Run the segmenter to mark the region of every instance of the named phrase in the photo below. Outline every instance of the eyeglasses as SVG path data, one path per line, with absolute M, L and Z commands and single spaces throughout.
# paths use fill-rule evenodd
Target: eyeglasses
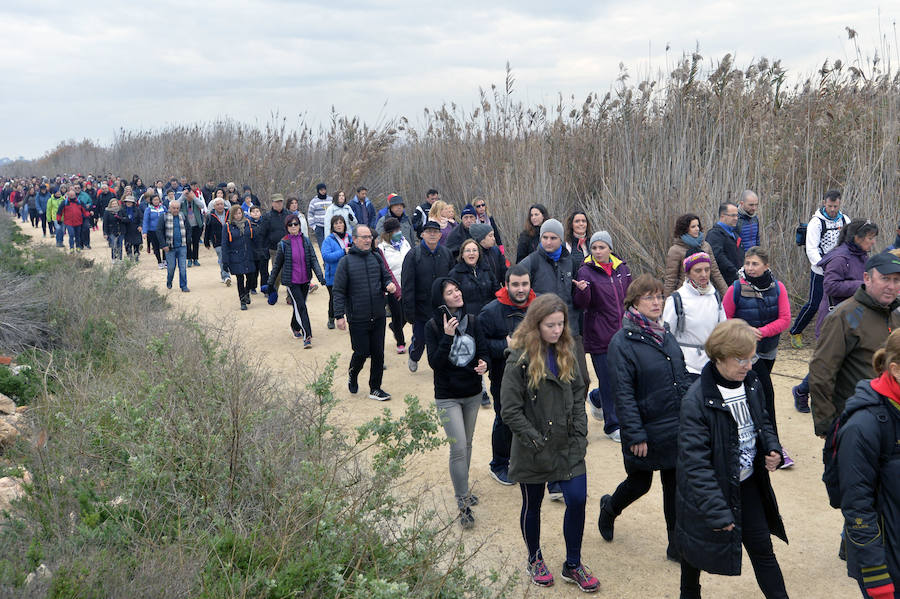
M 641 296 L 640 299 L 642 301 L 652 302 L 654 301 L 665 302 L 665 296 L 661 294 L 659 295 L 649 295 Z
M 759 359 L 758 355 L 754 354 L 751 359 L 744 359 L 734 358 L 740 367 L 745 367 L 749 365 L 753 365 L 757 363 Z
M 374 237 L 371 235 L 356 235 L 357 239 L 371 239 Z

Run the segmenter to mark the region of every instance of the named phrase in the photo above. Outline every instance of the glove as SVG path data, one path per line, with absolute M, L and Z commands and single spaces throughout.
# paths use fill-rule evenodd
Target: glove
M 273 290 L 268 293 L 268 296 L 267 301 L 269 305 L 273 305 L 277 304 L 278 300 L 278 294 L 277 290 Z

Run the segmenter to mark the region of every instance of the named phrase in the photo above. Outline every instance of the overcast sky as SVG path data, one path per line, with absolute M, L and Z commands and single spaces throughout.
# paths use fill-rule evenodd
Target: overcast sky
M 426 2 L 404 0 L 373 2 L 334 0 L 328 2 L 200 0 L 163 0 L 141 3 L 88 0 L 3 0 L 0 4 L 0 77 L 0 156 L 37 157 L 64 139 L 92 138 L 106 144 L 117 129 L 156 128 L 229 116 L 249 123 L 265 123 L 275 110 L 295 125 L 303 115 L 312 124 L 327 122 L 332 105 L 341 113 L 361 116 L 368 123 L 405 114 L 414 124 L 424 108 L 451 101 L 470 108 L 478 99 L 478 88 L 503 83 L 506 61 L 513 65 L 517 98 L 533 103 L 554 100 L 558 92 L 583 100 L 589 91 L 607 92 L 624 62 L 634 80 L 668 70 L 681 55 L 698 47 L 708 63 L 731 51 L 742 68 L 757 57 L 780 58 L 795 78 L 816 71 L 826 58 L 852 60 L 856 54 L 844 28 L 854 27 L 863 53 L 871 55 L 887 39 L 897 69 L 895 20 L 900 16 L 900 2 L 853 1 L 703 2 L 628 0 L 482 1 L 458 0 L 430 8 Z

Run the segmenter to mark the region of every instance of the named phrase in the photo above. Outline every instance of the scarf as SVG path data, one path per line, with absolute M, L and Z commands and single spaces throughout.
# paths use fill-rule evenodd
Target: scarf
M 178 247 L 187 245 L 186 232 L 186 228 L 183 224 L 182 215 L 175 216 L 168 213 L 163 216 L 164 222 L 165 239 L 170 247 Z M 180 244 L 176 245 L 175 240 L 174 233 L 175 219 L 179 219 L 179 232 Z
M 613 269 L 611 260 L 606 261 L 608 262 L 602 263 L 598 262 L 593 256 L 589 256 L 590 263 L 597 267 L 601 268 L 607 275 L 611 277 Z
M 694 237 L 686 233 L 680 236 L 680 238 L 689 248 L 694 249 L 700 249 L 701 246 L 705 238 L 705 234 L 701 231 L 698 236 L 699 237 Z
M 398 233 L 393 235 L 392 236 L 390 242 L 391 246 L 397 251 L 401 251 L 403 240 L 403 233 Z
M 291 248 L 292 263 L 291 284 L 303 284 L 309 282 L 309 277 L 306 267 L 306 260 L 303 239 L 301 235 L 288 235 Z
M 819 210 L 822 216 L 827 220 L 834 222 L 841 220 L 844 218 L 843 214 L 840 210 L 834 218 L 830 217 L 823 206 Z
M 885 370 L 880 377 L 871 380 L 870 385 L 873 390 L 889 399 L 894 408 L 900 410 L 900 383 L 890 374 L 889 370 Z
M 687 280 L 692 288 L 696 290 L 700 295 L 707 295 L 714 294 L 716 291 L 715 287 L 708 282 L 706 286 L 702 288 L 698 287 L 688 276 Z
M 738 276 L 743 279 L 753 287 L 755 291 L 762 292 L 769 290 L 775 283 L 774 277 L 768 268 L 761 276 L 753 277 L 745 273 L 742 267 L 738 272 Z
M 651 321 L 637 310 L 632 307 L 625 312 L 624 317 L 639 328 L 641 332 L 647 335 L 661 347 L 663 344 L 663 339 L 665 335 L 665 328 L 661 321 Z
M 545 251 L 546 255 L 550 258 L 555 262 L 558 262 L 561 256 L 562 249 L 562 245 L 561 245 L 553 252 L 546 252 L 546 249 Z
M 342 235 L 336 232 L 333 232 L 333 234 L 341 246 L 346 252 L 347 248 L 349 247 L 350 241 L 349 237 L 345 231 Z

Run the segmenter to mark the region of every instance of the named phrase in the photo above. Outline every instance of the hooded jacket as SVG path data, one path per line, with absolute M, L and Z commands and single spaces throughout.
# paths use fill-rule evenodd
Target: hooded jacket
M 626 470 L 660 470 L 674 468 L 678 442 L 678 423 L 681 399 L 690 384 L 681 350 L 673 335 L 666 330 L 662 346 L 649 338 L 630 319 L 623 319 L 623 327 L 614 336 L 608 348 L 608 366 L 611 390 L 615 399 L 616 413 L 620 423 L 621 444 Z M 649 445 L 646 457 L 638 457 L 631 452 L 630 447 L 645 442 Z
M 124 243 L 134 246 L 142 244 L 142 234 L 140 230 L 142 222 L 142 218 L 140 210 L 136 205 L 133 205 L 130 217 L 127 207 L 123 201 L 117 216 L 122 226 L 122 233 L 124 236 Z
M 376 215 L 376 211 L 371 200 L 367 197 L 361 202 L 356 194 L 347 204 L 353 212 L 357 223 L 372 226 L 377 223 Z
M 811 271 L 822 276 L 823 271 L 818 265 L 825 255 L 837 246 L 841 228 L 850 222 L 850 218 L 840 212 L 837 219 L 833 220 L 827 217 L 821 208 L 811 216 L 807 227 L 805 247 L 806 253 L 811 265 Z
M 392 282 L 390 273 L 381 258 L 371 251 L 364 251 L 352 245 L 346 256 L 338 263 L 333 286 L 334 314 L 337 321 L 346 315 L 348 322 L 368 323 L 386 319 L 385 287 Z
M 474 317 L 478 315 L 486 304 L 493 300 L 495 293 L 500 287 L 491 271 L 485 267 L 483 263 L 479 262 L 473 267 L 461 262 L 457 262 L 450 272 L 449 276 L 457 281 L 464 297 L 466 312 Z
M 818 335 L 825 317 L 833 308 L 846 299 L 852 296 L 862 283 L 868 254 L 853 242 L 849 241 L 842 244 L 832 250 L 816 265 L 823 272 L 823 296 L 817 312 L 816 334 Z
M 848 574 L 870 588 L 890 583 L 900 584 L 900 409 L 887 398 L 874 390 L 869 379 L 857 383 L 854 395 L 848 400 L 842 416 L 838 437 L 838 464 L 841 494 L 841 509 L 845 520 L 844 533 L 846 540 Z M 882 461 L 883 445 L 890 445 L 893 449 L 886 461 Z M 886 431 L 893 431 L 891 443 L 882 444 L 882 437 Z M 884 574 L 889 574 L 889 581 L 883 578 Z M 886 416 L 887 423 L 879 422 Z
M 49 191 L 43 191 L 38 193 L 35 197 L 35 207 L 38 214 L 45 214 L 47 211 L 47 205 L 51 195 Z
M 399 218 L 400 226 L 400 230 L 404 237 L 409 243 L 410 247 L 414 247 L 417 243 L 417 239 L 411 222 L 404 211 Z M 380 217 L 375 227 L 376 233 L 379 236 L 384 233 L 384 225 L 386 218 L 393 215 L 388 213 L 387 215 Z
M 537 296 L 531 289 L 524 304 L 517 304 L 509 297 L 508 288 L 503 286 L 495 294 L 495 299 L 490 302 L 483 307 L 478 317 L 481 328 L 484 332 L 489 351 L 491 371 L 493 374 L 495 367 L 499 367 L 500 377 L 506 360 L 507 337 L 512 335 L 524 318 L 528 307 Z
M 143 218 L 142 229 L 144 234 L 148 234 L 157 231 L 161 219 L 166 212 L 166 209 L 161 205 L 155 207 L 151 205 L 144 211 Z
M 450 277 L 440 277 L 433 282 L 431 289 L 432 318 L 425 324 L 425 340 L 428 362 L 433 372 L 435 399 L 468 398 L 482 393 L 482 378 L 474 370 L 480 359 L 488 364 L 489 357 L 486 340 L 475 315 L 468 313 L 465 304 L 459 309 L 457 318 L 461 321 L 465 319 L 465 334 L 471 336 L 475 343 L 475 351 L 466 364 L 459 366 L 451 360 L 451 351 L 455 337 L 460 334 L 459 328 L 454 336 L 447 335 L 443 328 L 443 313 L 437 308 L 444 303 L 441 288 L 445 281 L 455 281 Z
M 454 264 L 451 252 L 442 245 L 438 245 L 432 252 L 423 241 L 408 252 L 404 259 L 401 278 L 402 298 L 402 305 L 405 320 L 410 323 L 427 321 L 431 316 L 431 288 L 435 279 L 447 276 Z
M 574 287 L 573 296 L 574 306 L 583 312 L 583 328 L 582 332 L 585 351 L 592 354 L 605 354 L 613 335 L 621 328 L 624 311 L 624 298 L 632 279 L 630 271 L 626 263 L 611 253 L 612 271 L 611 277 L 589 255 L 583 262 L 578 272 L 578 279 L 586 281 L 590 284 L 583 290 Z
M 224 230 L 224 223 L 227 219 L 227 211 L 223 211 L 222 215 L 218 215 L 215 210 L 211 210 L 208 216 L 204 232 L 203 239 L 205 246 L 220 247 L 222 242 L 222 237 Z
M 85 218 L 91 216 L 89 212 L 81 203 L 76 200 L 70 200 L 66 198 L 61 203 L 57 213 L 57 220 L 68 226 L 81 227 Z
M 105 236 L 118 236 L 124 234 L 125 227 L 119 218 L 119 209 L 111 210 L 107 207 L 104 211 L 102 221 L 102 231 Z
M 509 475 L 511 481 L 523 483 L 542 483 L 572 479 L 585 473 L 585 458 L 587 443 L 587 417 L 585 409 L 586 385 L 578 367 L 574 368 L 575 379 L 566 383 L 548 371 L 536 390 L 529 388 L 527 381 L 528 360 L 522 349 L 508 351 L 501 388 L 501 417 L 512 433 Z
M 48 199 L 47 203 L 46 212 L 48 221 L 52 221 L 56 220 L 56 217 L 59 206 L 63 199 L 63 196 L 58 197 L 54 194 Z
M 872 359 L 875 351 L 883 346 L 890 332 L 900 326 L 900 299 L 895 299 L 889 306 L 883 306 L 874 300 L 865 289 L 865 285 L 861 285 L 851 298 L 838 305 L 824 320 L 819 338 L 809 366 L 810 403 L 816 435 L 824 435 L 829 431 L 834 420 L 844 409 L 846 401 L 854 392 L 856 384 L 860 380 L 873 378 Z
M 675 528 L 677 545 L 683 559 L 694 567 L 714 574 L 737 575 L 741 573 L 742 551 L 742 527 L 740 518 L 741 504 L 740 476 L 741 468 L 737 424 L 729 409 L 725 406 L 712 372 L 713 364 L 709 363 L 704 368 L 698 381 L 694 383 L 682 401 L 678 437 L 676 476 L 676 509 Z M 788 542 L 764 460 L 766 455 L 773 451 L 781 454 L 781 448 L 765 409 L 762 389 L 755 372 L 749 371 L 744 382 L 748 408 L 755 428 L 757 449 L 752 475 L 760 491 L 760 498 L 770 533 Z M 731 531 L 718 530 L 733 524 Z

